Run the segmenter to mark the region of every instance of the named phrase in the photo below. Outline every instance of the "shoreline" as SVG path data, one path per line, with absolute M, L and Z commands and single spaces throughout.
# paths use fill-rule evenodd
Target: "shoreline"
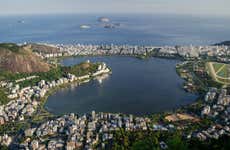
M 181 62 L 184 60 L 180 58 L 182 57 L 166 57 L 152 56 L 147 58 L 141 59 L 139 58 L 135 55 L 77 55 L 75 56 L 70 56 L 58 57 L 58 63 L 59 63 L 64 59 L 72 58 L 93 57 L 131 57 L 131 58 L 143 60 L 143 61 L 150 58 L 154 58 L 166 60 L 177 60 Z M 181 87 L 183 91 L 185 91 L 187 93 L 194 94 L 197 98 L 192 102 L 188 104 L 177 106 L 171 109 L 164 111 L 157 112 L 155 113 L 151 113 L 147 115 L 136 115 L 134 116 L 141 117 L 151 117 L 153 115 L 158 115 L 160 114 L 177 112 L 179 109 L 181 112 L 182 107 L 190 107 L 190 106 L 195 104 L 203 95 L 201 95 L 198 93 L 193 93 L 188 91 L 183 88 L 183 84 Z M 65 88 L 71 85 L 72 84 L 79 82 L 77 81 L 73 83 L 67 83 L 69 84 L 57 88 L 57 89 L 47 96 L 46 100 L 47 102 L 48 97 L 60 89 Z M 175 71 L 179 78 L 183 80 L 183 83 L 187 82 L 186 81 L 185 79 L 181 78 L 180 74 L 177 71 L 175 65 Z M 134 115 L 132 114 L 127 114 L 120 112 L 113 112 L 115 113 L 127 115 Z M 65 112 L 64 114 L 59 114 L 54 116 L 66 115 L 65 114 Z M 106 113 L 112 113 L 110 112 L 103 112 Z M 48 112 L 52 114 L 52 113 L 47 110 Z M 94 78 L 93 76 L 90 80 Z M 88 114 L 86 113 L 85 113 L 83 114 Z M 77 114 L 76 112 L 75 114 Z
M 76 80 L 72 82 L 66 83 L 62 85 L 55 87 L 49 90 L 45 96 L 43 97 L 41 101 L 42 101 L 42 106 L 41 104 L 42 111 L 46 111 L 44 112 L 48 113 L 53 116 L 56 117 L 63 115 L 66 115 L 64 114 L 56 115 L 49 111 L 45 108 L 45 105 L 49 97 L 50 96 L 59 90 L 65 88 L 67 88 L 73 84 L 77 84 L 77 86 L 81 86 L 79 85 L 89 82 L 95 78 L 95 77 L 100 76 L 104 74 L 110 74 L 113 72 L 111 71 L 107 73 L 103 73 L 96 76 L 93 76 L 89 78 L 81 80 Z M 88 82 L 85 82 L 86 81 Z

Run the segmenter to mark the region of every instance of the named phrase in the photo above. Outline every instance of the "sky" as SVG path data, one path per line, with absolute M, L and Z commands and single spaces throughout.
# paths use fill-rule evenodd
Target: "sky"
M 134 13 L 171 14 L 185 14 L 196 15 L 219 16 L 230 16 L 230 10 L 229 8 L 230 4 L 230 0 L 0 0 L 0 15 L 19 14 L 42 14 L 65 13 L 92 13 Z

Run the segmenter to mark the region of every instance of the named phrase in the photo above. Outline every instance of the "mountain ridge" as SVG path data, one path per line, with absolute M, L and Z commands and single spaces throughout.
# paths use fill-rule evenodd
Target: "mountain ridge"
M 13 73 L 25 73 L 42 72 L 46 72 L 50 70 L 50 65 L 48 64 L 44 61 L 38 56 L 32 52 L 32 49 L 27 46 L 20 46 L 16 44 L 12 43 L 1 43 L 0 46 L 0 69 L 3 71 L 9 71 Z

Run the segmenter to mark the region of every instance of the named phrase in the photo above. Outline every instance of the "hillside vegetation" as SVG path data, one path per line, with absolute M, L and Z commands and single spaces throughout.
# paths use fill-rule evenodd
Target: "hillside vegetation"
M 42 72 L 46 72 L 50 70 L 50 65 L 45 62 L 38 56 L 33 53 L 31 49 L 27 46 L 19 46 L 15 44 L 11 43 L 3 43 L 1 44 L 0 45 L 0 70 L 3 71 L 8 71 L 14 73 L 25 73 Z

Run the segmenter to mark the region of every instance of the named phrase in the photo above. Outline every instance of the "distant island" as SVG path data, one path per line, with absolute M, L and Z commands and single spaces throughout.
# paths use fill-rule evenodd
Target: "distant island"
M 80 25 L 80 29 L 90 29 L 92 27 L 89 25 Z
M 108 29 L 112 29 L 120 26 L 122 24 L 118 23 L 112 23 L 110 19 L 106 17 L 100 17 L 99 19 L 98 17 L 98 22 L 102 23 L 103 27 Z
M 22 24 L 26 22 L 23 20 L 18 20 L 17 22 Z
M 110 19 L 106 17 L 101 17 L 97 19 L 99 20 L 97 21 L 102 22 L 110 22 Z

